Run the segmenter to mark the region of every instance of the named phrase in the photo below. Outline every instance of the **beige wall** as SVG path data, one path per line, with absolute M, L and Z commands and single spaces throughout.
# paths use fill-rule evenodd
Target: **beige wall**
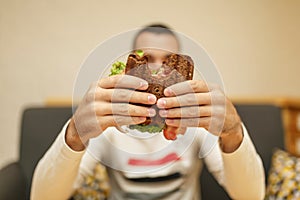
M 0 104 L 0 168 L 5 164 L 18 158 L 18 143 L 20 118 L 23 108 L 29 105 L 42 103 L 46 98 L 55 96 L 68 97 L 72 95 L 73 82 L 81 63 L 90 51 L 100 42 L 114 34 L 152 22 L 167 22 L 174 28 L 192 37 L 204 46 L 218 66 L 223 76 L 228 96 L 300 96 L 300 83 L 298 79 L 300 74 L 300 1 L 296 0 L 269 1 L 257 0 L 208 1 L 190 0 L 181 1 L 161 0 L 148 1 L 134 0 L 93 0 L 89 1 L 69 0 L 62 1 L 58 0 L 49 1 L 41 0 L 0 0 L 0 89 L 1 93 Z

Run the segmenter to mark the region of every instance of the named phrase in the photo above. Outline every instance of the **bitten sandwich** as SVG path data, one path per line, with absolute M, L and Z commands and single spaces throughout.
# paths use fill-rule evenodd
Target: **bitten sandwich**
M 164 96 L 164 89 L 174 84 L 188 80 L 191 80 L 193 77 L 194 65 L 192 60 L 189 56 L 185 55 L 175 54 L 171 54 L 166 57 L 158 71 L 153 71 L 149 66 L 149 57 L 141 51 L 138 51 L 134 53 L 129 55 L 127 61 L 125 69 L 125 74 L 135 76 L 143 79 L 147 81 L 149 85 L 148 89 L 144 92 L 153 93 L 158 99 Z M 159 132 L 166 128 L 164 117 L 162 119 L 158 113 L 155 117 L 147 117 L 147 119 L 144 123 L 130 126 L 131 129 L 136 129 L 142 132 L 151 132 L 149 133 Z M 155 104 L 154 109 L 158 110 Z

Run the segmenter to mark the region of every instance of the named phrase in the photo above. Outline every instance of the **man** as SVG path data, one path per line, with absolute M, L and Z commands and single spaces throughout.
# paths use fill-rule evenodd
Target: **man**
M 224 95 L 219 87 L 207 84 L 199 80 L 188 81 L 171 86 L 163 91 L 166 97 L 158 99 L 153 95 L 142 91 L 148 88 L 148 82 L 138 78 L 124 75 L 117 75 L 101 79 L 96 83 L 92 84 L 73 116 L 65 126 L 52 146 L 38 164 L 33 179 L 31 195 L 32 199 L 68 199 L 76 187 L 80 185 L 85 175 L 92 173 L 93 168 L 98 162 L 94 155 L 87 153 L 86 148 L 91 138 L 99 138 L 96 157 L 108 165 L 108 171 L 112 188 L 111 199 L 188 199 L 199 199 L 199 176 L 202 166 L 202 160 L 198 156 L 206 129 L 212 134 L 219 135 L 218 131 L 209 125 L 220 128 L 219 144 L 215 145 L 209 155 L 204 159 L 210 171 L 233 199 L 263 199 L 264 193 L 264 173 L 262 163 L 233 105 Z M 176 35 L 166 27 L 159 25 L 143 28 L 137 35 L 134 42 L 134 49 L 143 49 L 150 56 L 151 68 L 156 69 L 162 62 L 169 52 L 178 52 L 180 46 Z M 166 131 L 167 137 L 176 140 L 170 144 L 161 134 L 157 134 L 148 140 L 139 140 L 122 133 L 116 128 L 122 125 L 139 124 L 145 121 L 148 116 L 153 116 L 158 114 L 165 118 L 168 127 Z M 194 138 L 188 147 L 183 151 L 179 151 L 181 144 L 185 145 L 184 140 L 194 134 Z M 161 110 L 157 112 L 151 108 L 141 105 L 155 105 Z M 169 51 L 143 48 L 152 46 Z M 121 153 L 112 146 L 118 147 L 128 153 Z M 152 155 L 157 149 L 164 149 L 157 154 Z M 184 134 L 184 137 L 175 138 L 180 134 Z M 105 135 L 106 140 L 99 136 Z M 192 95 L 193 101 L 190 101 Z

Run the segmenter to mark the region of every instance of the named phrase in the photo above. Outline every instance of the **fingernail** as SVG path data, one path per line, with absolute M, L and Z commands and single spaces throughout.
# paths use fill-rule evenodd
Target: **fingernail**
M 139 88 L 147 88 L 148 87 L 148 83 L 145 81 L 141 81 L 140 84 Z
M 146 120 L 146 117 L 139 117 L 139 119 L 142 123 L 143 122 Z
M 151 103 L 155 103 L 156 101 L 156 96 L 154 95 L 149 95 L 148 98 L 148 102 Z
M 159 99 L 157 102 L 158 107 L 162 107 L 161 108 L 166 106 L 166 100 L 162 99 Z
M 152 117 L 156 115 L 156 113 L 155 109 L 150 108 L 149 110 L 148 108 L 149 116 L 151 116 Z
M 170 88 L 166 88 L 164 92 L 166 96 L 169 96 L 173 94 L 173 92 Z

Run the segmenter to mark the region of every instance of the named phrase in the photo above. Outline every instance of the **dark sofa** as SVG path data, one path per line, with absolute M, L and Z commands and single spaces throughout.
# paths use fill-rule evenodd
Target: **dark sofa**
M 72 107 L 36 107 L 24 110 L 22 118 L 22 122 L 20 134 L 20 157 L 19 161 L 8 165 L 0 170 L 0 200 L 16 200 L 29 199 L 31 182 L 34 169 L 39 160 L 53 142 L 62 127 L 72 114 Z M 283 129 L 281 115 L 281 108 L 271 105 L 241 105 L 236 105 L 237 109 L 247 128 L 264 163 L 266 172 L 270 166 L 272 151 L 274 147 L 283 148 Z M 205 168 L 200 178 L 201 182 L 202 199 L 205 200 L 219 199 L 223 200 L 230 199 L 224 191 L 216 182 L 207 171 Z

